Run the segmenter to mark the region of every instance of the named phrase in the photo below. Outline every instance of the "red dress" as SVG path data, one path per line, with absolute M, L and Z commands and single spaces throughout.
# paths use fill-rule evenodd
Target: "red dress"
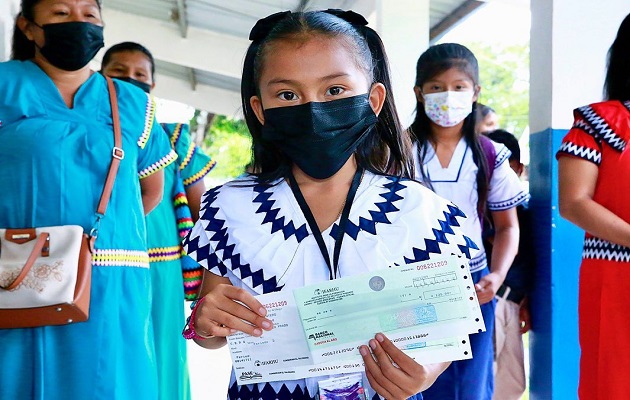
M 582 353 L 580 362 L 579 399 L 600 400 L 630 400 L 630 385 L 628 381 L 630 362 L 630 341 L 628 337 L 630 329 L 630 248 L 598 238 L 586 233 L 584 243 L 579 282 L 579 336 Z M 578 108 L 574 111 L 575 121 L 573 127 L 564 138 L 556 157 L 569 156 L 578 157 L 598 165 L 599 171 L 593 199 L 625 221 L 630 223 L 630 128 L 630 102 L 608 101 Z

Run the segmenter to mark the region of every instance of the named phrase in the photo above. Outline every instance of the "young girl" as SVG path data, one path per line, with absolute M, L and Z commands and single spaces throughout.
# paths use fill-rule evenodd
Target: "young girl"
M 283 290 L 291 290 L 306 285 L 452 253 L 468 255 L 477 247 L 458 229 L 464 215 L 454 206 L 410 179 L 412 170 L 392 99 L 387 59 L 379 37 L 359 14 L 330 10 L 325 12 L 278 13 L 259 21 L 249 35 L 252 42 L 245 59 L 242 83 L 242 101 L 246 120 L 253 138 L 254 174 L 208 191 L 203 197 L 200 218 L 185 242 L 187 253 L 207 269 L 196 308 L 196 318 L 189 323 L 201 346 L 215 348 L 225 344 L 225 337 L 237 330 L 257 336 L 274 327 L 254 295 Z M 398 350 L 384 335 L 373 332 L 376 336 L 360 349 L 366 364 L 364 384 L 388 399 L 405 399 L 427 388 L 446 367 L 447 363 L 421 366 Z M 314 399 L 317 395 L 319 378 L 238 386 L 233 375 L 227 396 L 232 399 Z
M 528 194 L 521 189 L 518 178 L 507 162 L 510 154 L 507 149 L 475 134 L 476 101 L 480 90 L 477 59 L 466 47 L 456 44 L 441 44 L 430 48 L 418 59 L 415 91 L 418 103 L 416 118 L 410 129 L 416 150 L 416 176 L 436 193 L 453 202 L 469 217 L 462 223 L 462 231 L 477 243 L 481 243 L 482 225 L 486 211 L 490 210 L 495 230 L 492 266 L 489 272 L 484 249 L 471 260 L 471 268 L 487 331 L 471 336 L 473 359 L 453 363 L 430 390 L 424 393 L 426 399 L 491 399 L 493 388 L 492 376 L 494 303 L 493 299 L 517 253 L 519 236 L 516 206 L 527 200 Z

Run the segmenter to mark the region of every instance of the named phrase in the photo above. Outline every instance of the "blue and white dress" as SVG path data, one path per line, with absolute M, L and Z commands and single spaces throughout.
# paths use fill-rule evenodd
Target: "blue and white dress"
M 282 290 L 289 290 L 329 279 L 329 270 L 307 221 L 288 184 L 282 180 L 271 185 L 259 183 L 252 175 L 210 190 L 204 195 L 200 217 L 185 243 L 186 252 L 212 273 L 229 278 L 233 285 L 242 288 L 255 295 Z M 461 211 L 417 182 L 389 176 L 376 175 L 366 171 L 360 184 L 353 202 L 339 258 L 339 276 L 342 277 L 419 261 L 446 254 L 463 255 L 470 259 L 478 249 L 474 242 L 462 233 L 460 226 L 466 219 Z M 315 399 L 318 391 L 317 378 L 238 386 L 233 373 L 227 399 Z M 338 225 L 339 220 L 322 233 L 331 260 Z
M 469 217 L 462 224 L 461 230 L 476 243 L 482 243 L 482 227 L 477 210 L 478 197 L 476 179 L 478 168 L 473 159 L 472 151 L 463 137 L 456 147 L 449 164 L 446 168 L 442 167 L 432 145 L 427 146 L 423 164 L 420 165 L 416 149 L 416 178 L 427 177 L 434 192 L 452 202 Z M 432 400 L 450 399 L 467 400 L 491 400 L 494 386 L 492 366 L 494 350 L 492 337 L 494 328 L 494 300 L 481 306 L 482 313 L 486 326 L 486 332 L 470 335 L 473 359 L 454 362 L 424 394 L 425 399 Z M 488 193 L 487 204 L 489 211 L 501 211 L 516 207 L 529 199 L 529 194 L 523 189 L 519 179 L 509 165 L 510 152 L 504 145 L 493 142 L 496 156 Z M 489 272 L 485 251 L 481 245 L 481 249 L 471 260 L 470 267 L 475 284 Z
M 61 326 L 50 326 L 22 329 L 0 329 L 0 399 L 25 400 L 53 400 L 84 399 L 101 400 L 157 400 L 157 373 L 151 324 L 151 285 L 145 223 L 139 180 L 151 175 L 176 159 L 167 136 L 154 118 L 155 104 L 144 92 L 127 83 L 116 81 L 124 152 L 105 217 L 101 222 L 92 262 L 90 314 L 88 321 Z M 0 228 L 17 228 L 80 224 L 88 233 L 95 222 L 95 213 L 110 163 L 114 141 L 109 96 L 105 78 L 96 72 L 80 87 L 74 98 L 74 108 L 68 108 L 52 80 L 33 61 L 0 63 Z M 44 286 L 46 277 L 36 277 Z

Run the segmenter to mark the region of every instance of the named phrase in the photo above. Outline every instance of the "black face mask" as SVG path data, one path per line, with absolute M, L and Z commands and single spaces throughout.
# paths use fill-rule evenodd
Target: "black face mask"
M 337 173 L 354 152 L 366 135 L 376 123 L 378 119 L 371 107 L 369 101 L 369 94 L 362 95 L 326 102 L 313 102 L 295 106 L 273 108 L 264 110 L 265 123 L 262 129 L 262 138 L 274 144 L 306 174 L 317 179 L 326 179 Z
M 67 22 L 63 23 L 47 24 L 39 27 L 44 31 L 45 42 L 44 46 L 40 49 L 41 54 L 54 66 L 60 69 L 68 71 L 76 71 L 86 66 L 89 62 L 104 45 L 103 36 L 103 27 L 87 22 Z
M 131 84 L 141 89 L 145 92 L 149 94 L 151 90 L 151 86 L 147 83 L 134 79 L 130 77 L 112 77 L 114 78 Z

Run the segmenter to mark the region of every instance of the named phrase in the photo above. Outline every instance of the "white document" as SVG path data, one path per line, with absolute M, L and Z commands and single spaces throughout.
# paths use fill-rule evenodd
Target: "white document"
M 332 361 L 315 364 L 308 345 L 294 298 L 291 291 L 271 293 L 257 297 L 268 310 L 267 317 L 274 322 L 274 328 L 270 331 L 264 331 L 260 338 L 238 332 L 227 337 L 238 385 L 272 381 L 291 380 L 319 376 L 364 371 L 363 360 L 355 347 L 348 351 L 349 355 L 340 360 L 339 357 L 333 357 Z M 403 348 L 406 354 L 423 364 L 472 358 L 468 335 L 428 341 L 419 334 L 396 337 L 390 337 L 399 348 Z
M 403 350 L 411 350 L 418 341 L 425 342 L 484 331 L 485 327 L 466 259 L 453 256 L 445 258 L 390 268 L 307 286 L 293 290 L 294 295 L 310 351 L 315 363 L 350 358 L 358 355 L 358 346 L 364 344 L 378 332 L 383 332 Z

